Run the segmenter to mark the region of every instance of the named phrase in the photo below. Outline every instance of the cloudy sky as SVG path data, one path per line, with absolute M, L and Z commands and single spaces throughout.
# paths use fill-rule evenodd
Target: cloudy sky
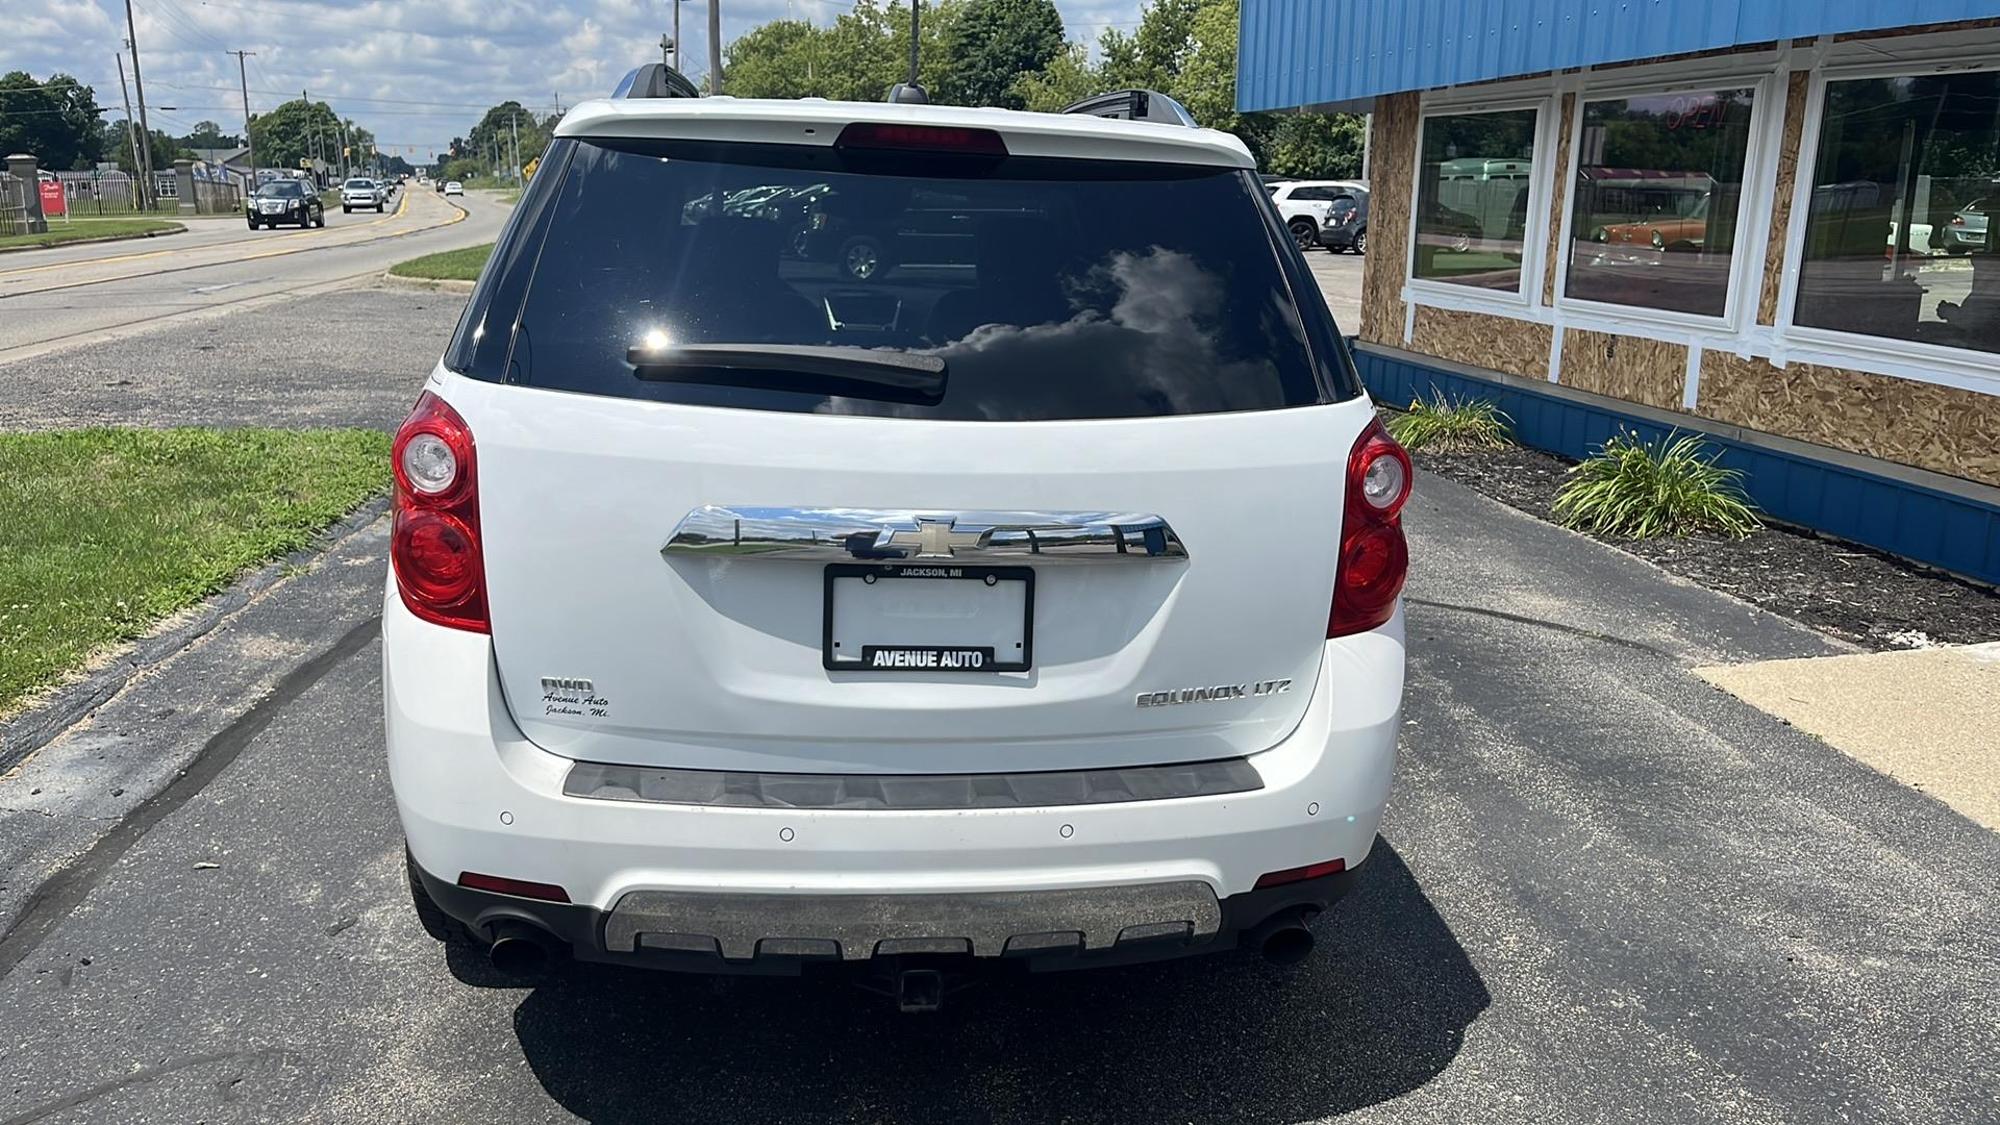
M 657 58 L 657 39 L 671 21 L 672 0 L 367 0 L 357 3 L 303 0 L 133 0 L 150 117 L 155 126 L 180 135 L 205 119 L 239 130 L 242 118 L 236 59 L 223 52 L 240 49 L 257 52 L 247 63 L 252 108 L 260 112 L 305 90 L 372 131 L 385 149 L 419 162 L 471 127 L 485 107 L 509 98 L 543 110 L 607 92 L 631 66 Z M 39 77 L 65 71 L 94 86 L 100 106 L 120 106 L 115 58 L 125 38 L 123 0 L 3 0 L 6 13 L 0 70 L 24 69 Z M 826 24 L 852 0 L 721 0 L 726 40 L 763 21 L 792 14 Z M 1057 0 L 1073 40 L 1094 41 L 1105 25 L 1135 27 L 1142 0 Z M 691 73 L 707 51 L 705 0 L 684 0 L 681 19 Z

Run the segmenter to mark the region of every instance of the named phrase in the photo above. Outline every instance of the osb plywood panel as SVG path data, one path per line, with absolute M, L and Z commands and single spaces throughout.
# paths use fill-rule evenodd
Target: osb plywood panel
M 1780 370 L 1761 358 L 1745 358 L 1714 350 L 1703 352 L 1697 410 L 1702 416 L 1985 483 L 2000 486 L 2000 397 L 1903 379 L 1810 364 L 1793 364 Z
M 1774 325 L 1779 298 L 1790 211 L 1797 171 L 1810 75 L 1808 71 L 1793 71 L 1788 78 L 1784 123 L 1776 173 L 1776 184 L 1764 262 L 1764 272 L 1759 302 L 1758 324 Z
M 1548 253 L 1544 261 L 1542 305 L 1553 306 L 1557 265 L 1564 250 L 1561 244 L 1562 225 L 1568 189 L 1574 177 L 1568 173 L 1572 134 L 1578 99 L 1572 92 L 1562 95 L 1560 120 L 1549 228 Z
M 1415 315 L 1410 351 L 1529 378 L 1546 378 L 1552 331 L 1550 326 L 1493 315 L 1419 306 Z
M 1685 379 L 1688 350 L 1685 345 L 1641 337 L 1570 328 L 1565 330 L 1559 380 L 1564 385 L 1662 409 L 1680 410 Z
M 1386 95 L 1376 99 L 1370 147 L 1369 253 L 1364 268 L 1360 339 L 1401 347 L 1405 310 L 1400 296 L 1409 260 L 1408 219 L 1411 209 L 1412 178 L 1420 114 L 1420 99 L 1417 93 Z

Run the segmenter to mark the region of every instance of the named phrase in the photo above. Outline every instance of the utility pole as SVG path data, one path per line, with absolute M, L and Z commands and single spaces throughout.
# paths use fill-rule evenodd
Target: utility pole
M 147 114 L 131 0 L 124 0 L 128 26 L 128 40 L 133 62 L 133 85 L 137 97 L 140 127 L 140 148 L 134 157 L 140 161 L 142 177 L 142 188 L 141 199 L 150 203 L 153 193 L 150 148 L 150 130 Z
M 911 35 L 908 76 L 907 81 L 910 86 L 915 87 L 919 86 L 919 60 L 920 18 L 921 0 L 911 0 Z
M 510 114 L 510 128 L 512 135 L 513 154 L 512 159 L 512 168 L 518 184 L 520 180 L 520 173 L 521 165 L 518 144 L 518 116 Z
M 239 79 L 242 90 L 244 109 L 246 157 L 249 167 L 249 185 L 245 193 L 254 191 L 256 187 L 256 168 L 254 144 L 251 134 L 251 113 L 247 90 L 247 78 L 245 70 L 245 59 L 256 53 L 238 50 L 229 52 L 237 57 L 239 62 Z
M 708 21 L 709 93 L 719 95 L 723 93 L 722 51 L 720 6 L 721 0 L 707 0 Z
M 136 169 L 138 165 L 139 151 L 135 124 L 132 113 L 132 105 L 128 89 L 126 85 L 123 64 L 123 53 L 114 55 L 118 68 L 128 134 L 128 144 Z M 139 201 L 135 193 L 134 204 L 138 205 Z
M 673 53 L 670 65 L 677 71 L 683 71 L 682 62 L 681 45 L 680 11 L 683 0 L 673 0 L 672 49 Z

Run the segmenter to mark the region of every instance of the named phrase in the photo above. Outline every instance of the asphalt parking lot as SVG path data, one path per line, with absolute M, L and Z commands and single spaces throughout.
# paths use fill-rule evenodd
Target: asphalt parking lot
M 1317 953 L 1293 971 L 1233 955 L 965 991 L 938 1017 L 899 1017 L 883 999 L 834 982 L 684 978 L 588 968 L 530 985 L 497 977 L 473 951 L 431 943 L 409 911 L 382 749 L 377 629 L 385 528 L 369 524 L 132 687 L 0 782 L 0 1122 L 860 1120 L 864 1121 L 1923 1122 L 2000 1122 L 2000 836 L 1702 682 L 1693 667 L 1839 652 L 1837 643 L 1436 478 L 1423 477 L 1411 507 L 1410 666 L 1402 757 L 1388 821 L 1352 897 L 1320 922 Z M 429 359 L 343 353 L 313 365 L 277 363 L 282 345 L 315 353 L 365 320 L 436 339 L 456 314 L 453 298 L 373 289 L 315 298 L 324 317 L 283 305 L 289 340 L 220 355 L 205 382 L 85 389 L 61 408 L 101 421 L 156 403 L 161 418 L 236 423 L 252 411 L 376 426 L 400 418 Z M 123 366 L 116 354 L 80 350 L 79 370 Z M 1321 272 L 1359 261 L 1314 255 Z

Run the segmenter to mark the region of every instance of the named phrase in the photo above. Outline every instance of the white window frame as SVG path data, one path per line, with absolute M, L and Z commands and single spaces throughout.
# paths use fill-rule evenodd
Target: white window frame
M 2000 352 L 1990 352 L 1800 325 L 1795 320 L 1813 187 L 1816 179 L 1827 89 L 1831 82 L 1963 72 L 2000 71 L 2000 50 L 1963 54 L 1948 61 L 1863 62 L 1827 65 L 1812 72 L 1802 131 L 1775 328 L 1774 363 L 1804 362 L 1863 371 L 2000 396 Z
M 1764 273 L 1770 209 L 1767 197 L 1752 189 L 1773 179 L 1786 101 L 1785 85 L 1768 66 L 1663 80 L 1593 83 L 1578 91 L 1569 140 L 1567 167 L 1557 169 L 1567 187 L 1557 241 L 1553 303 L 1570 326 L 1624 332 L 1655 326 L 1695 332 L 1735 334 L 1754 319 Z M 1641 97 L 1742 88 L 1752 90 L 1752 110 L 1747 130 L 1745 159 L 1723 315 L 1717 316 L 1570 297 L 1566 294 L 1577 200 L 1576 185 L 1586 106 L 1590 103 Z
M 1487 312 L 1519 319 L 1533 319 L 1541 288 L 1546 255 L 1550 180 L 1541 171 L 1553 165 L 1555 122 L 1559 117 L 1558 100 L 1552 91 L 1522 97 L 1477 101 L 1461 98 L 1431 100 L 1428 94 L 1422 106 L 1411 170 L 1407 253 L 1404 264 L 1405 284 L 1402 298 L 1411 310 L 1417 305 Z M 1417 217 L 1420 205 L 1425 134 L 1433 117 L 1468 116 L 1529 110 L 1536 113 L 1526 218 L 1524 224 L 1520 287 L 1514 292 L 1420 278 L 1413 273 L 1418 246 Z

